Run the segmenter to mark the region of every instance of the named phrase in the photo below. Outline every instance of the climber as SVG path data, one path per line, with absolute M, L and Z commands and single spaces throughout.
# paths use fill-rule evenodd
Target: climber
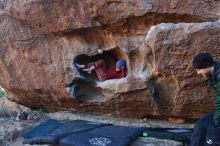
M 200 53 L 194 57 L 192 64 L 194 69 L 196 70 L 197 74 L 202 76 L 206 79 L 208 79 L 208 84 L 212 87 L 213 87 L 216 92 L 216 94 L 214 98 L 214 112 L 209 114 L 202 118 L 198 121 L 197 122 L 193 131 L 193 133 L 190 146 L 202 146 L 211 145 L 220 146 L 220 62 L 215 62 L 212 57 L 209 53 Z
M 89 73 L 87 74 L 91 74 L 91 73 L 94 69 L 98 77 L 98 79 L 102 81 L 110 79 L 118 78 L 122 78 L 126 76 L 126 61 L 122 59 L 117 60 L 117 59 L 113 54 L 104 52 L 100 50 L 97 51 L 101 54 L 102 52 L 102 58 L 100 58 L 97 60 L 89 63 L 85 65 L 81 65 L 77 63 L 75 63 L 75 67 L 76 65 L 77 69 L 79 69 L 83 71 Z

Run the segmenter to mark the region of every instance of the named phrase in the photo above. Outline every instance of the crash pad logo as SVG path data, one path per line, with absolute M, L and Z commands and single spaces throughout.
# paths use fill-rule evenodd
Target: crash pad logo
M 89 140 L 89 143 L 92 145 L 101 146 L 105 146 L 111 143 L 111 142 L 112 141 L 107 138 L 102 137 L 96 138 L 98 137 L 94 138 L 93 138 Z

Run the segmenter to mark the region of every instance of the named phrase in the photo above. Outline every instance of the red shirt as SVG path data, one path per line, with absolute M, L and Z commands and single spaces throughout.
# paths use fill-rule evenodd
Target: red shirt
M 120 71 L 116 71 L 115 66 L 113 67 L 109 68 L 111 69 L 106 70 L 105 75 L 104 73 L 105 79 L 105 80 L 117 78 L 122 78 L 126 76 L 125 68 L 121 68 Z
M 106 68 L 106 64 L 103 59 L 97 60 L 99 61 L 92 62 L 88 64 L 88 67 L 91 67 L 93 65 L 95 66 L 95 70 L 97 75 L 99 79 L 99 80 L 103 81 L 105 80 L 117 78 L 121 78 L 126 76 L 126 73 L 125 68 L 121 68 L 121 70 L 120 71 L 116 71 L 116 58 L 115 58 L 110 55 L 109 54 L 108 58 L 106 58 L 104 59 L 110 61 L 110 65 L 109 68 Z

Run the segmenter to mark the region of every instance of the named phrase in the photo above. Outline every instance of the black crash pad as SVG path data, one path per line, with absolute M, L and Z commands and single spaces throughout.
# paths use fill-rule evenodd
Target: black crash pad
M 105 127 L 101 127 L 88 131 L 89 132 L 76 133 L 63 138 L 59 141 L 59 145 L 62 146 L 128 146 L 142 134 L 143 128 L 130 127 L 122 126 L 103 126 Z
M 60 138 L 64 137 L 73 133 L 81 132 L 90 130 L 98 127 L 112 125 L 110 124 L 105 124 L 80 120 L 68 121 L 68 122 L 57 124 L 60 122 L 55 120 L 50 119 L 33 128 L 27 132 L 22 136 L 26 139 L 24 139 L 23 144 L 58 144 Z
M 180 141 L 186 144 L 189 144 L 191 139 L 193 129 L 192 131 L 192 129 L 182 128 L 147 128 L 144 130 L 144 134 L 145 132 L 149 138 L 150 137 L 162 139 L 167 139 L 171 140 Z
M 22 134 L 22 135 L 25 139 L 29 139 L 33 138 L 40 137 L 47 135 L 51 132 L 58 127 L 62 125 L 62 123 L 56 120 L 52 119 L 47 119 L 49 120 L 44 121 L 40 124 L 37 126 L 29 128 L 27 131 Z

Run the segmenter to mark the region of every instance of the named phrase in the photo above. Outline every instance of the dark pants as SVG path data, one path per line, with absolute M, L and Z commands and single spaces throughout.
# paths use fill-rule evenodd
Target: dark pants
M 195 128 L 194 128 L 191 140 L 190 146 L 220 146 L 220 128 L 217 128 L 214 123 L 213 118 L 214 113 L 210 113 L 208 114 L 196 122 Z

